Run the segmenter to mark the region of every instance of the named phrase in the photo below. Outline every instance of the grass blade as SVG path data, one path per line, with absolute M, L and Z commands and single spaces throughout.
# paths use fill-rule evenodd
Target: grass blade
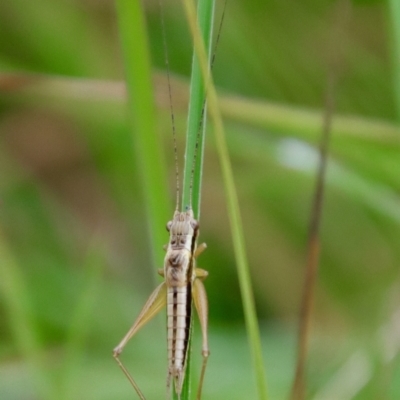
M 395 92 L 397 115 L 397 120 L 400 121 L 400 2 L 396 0 L 388 0 L 389 12 L 389 18 L 391 19 L 392 39 L 392 52 L 393 74 L 394 94 Z
M 152 248 L 154 277 L 156 277 L 156 267 L 162 266 L 164 255 L 162 251 L 166 238 L 165 225 L 171 215 L 171 210 L 167 188 L 166 166 L 162 154 L 161 141 L 156 132 L 156 122 L 155 108 L 151 78 L 151 67 L 147 34 L 141 0 L 116 0 L 120 36 L 124 61 L 128 95 L 128 105 L 130 121 L 132 128 L 141 180 L 146 210 L 146 218 L 148 222 L 150 241 Z
M 156 132 L 156 119 L 151 78 L 151 66 L 145 22 L 141 2 L 137 0 L 116 0 L 120 36 L 124 61 L 129 101 L 128 102 L 130 122 L 133 130 L 138 164 L 142 180 L 143 193 L 147 212 L 147 217 L 153 253 L 153 266 L 160 267 L 163 263 L 163 256 L 162 248 L 165 242 L 165 225 L 171 213 L 171 208 L 168 199 L 166 172 L 165 164 L 163 160 L 161 142 Z
M 76 303 L 65 342 L 64 350 L 65 358 L 63 363 L 63 367 L 61 387 L 59 391 L 59 399 L 66 400 L 74 398 L 74 374 L 82 363 L 85 352 L 85 343 L 88 337 L 91 325 L 91 317 L 93 316 L 96 303 L 100 294 L 102 279 L 102 274 L 105 266 L 104 257 L 101 250 L 101 240 L 95 237 L 87 252 L 83 266 L 86 275 L 84 279 L 84 287 Z
M 186 139 L 186 146 L 184 172 L 183 194 L 182 203 L 184 208 L 192 202 L 192 207 L 194 211 L 194 215 L 199 219 L 200 213 L 201 189 L 201 177 L 203 166 L 203 156 L 205 136 L 206 119 L 205 96 L 205 90 L 198 58 L 194 50 L 193 57 L 190 87 L 189 108 Z M 210 59 L 212 44 L 212 35 L 214 15 L 215 0 L 201 0 L 198 2 L 197 17 L 199 26 L 209 59 Z M 190 199 L 190 188 L 192 176 L 193 169 L 193 180 L 192 199 Z M 192 164 L 195 156 L 195 165 Z
M 205 95 L 206 91 L 204 85 L 199 61 L 195 51 L 193 51 L 193 55 L 189 99 L 189 107 L 186 137 L 186 143 L 182 200 L 183 209 L 191 205 L 196 218 L 199 219 L 200 215 L 201 193 L 201 185 L 206 122 Z M 210 54 L 212 45 L 212 36 L 215 0 L 201 0 L 198 2 L 197 17 L 202 37 L 207 49 L 207 53 Z M 191 366 L 191 336 L 188 345 L 188 355 L 185 378 L 182 390 L 181 400 L 190 400 Z
M 0 295 L 7 311 L 8 315 L 9 323 L 15 346 L 23 360 L 28 366 L 29 372 L 35 385 L 37 398 L 49 399 L 53 398 L 53 388 L 50 382 L 44 363 L 41 346 L 38 337 L 38 333 L 34 322 L 31 317 L 32 311 L 31 307 L 32 303 L 30 299 L 24 277 L 19 265 L 13 256 L 3 236 L 2 232 L 0 232 Z
M 196 19 L 195 14 L 195 9 L 192 0 L 182 0 L 190 27 L 194 42 L 195 51 L 199 60 L 203 81 L 206 82 L 206 90 L 209 107 L 207 107 L 213 119 L 217 150 L 219 154 L 227 199 L 228 214 L 230 221 L 235 257 L 237 263 L 239 279 L 246 323 L 259 396 L 260 399 L 267 399 L 267 388 L 262 358 L 261 345 L 249 270 L 245 248 L 243 231 L 237 195 L 234 182 L 233 175 L 226 143 L 223 125 L 218 103 L 216 92 L 209 71 L 207 60 L 207 53 L 204 46 Z

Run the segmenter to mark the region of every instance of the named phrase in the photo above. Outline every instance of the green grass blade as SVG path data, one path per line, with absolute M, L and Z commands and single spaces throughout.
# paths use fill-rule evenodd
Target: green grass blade
M 161 142 L 156 133 L 156 119 L 151 78 L 151 66 L 145 22 L 141 2 L 137 0 L 116 0 L 120 36 L 124 61 L 129 101 L 129 115 L 134 137 L 139 170 L 141 175 L 144 198 L 146 206 L 148 223 L 153 251 L 153 265 L 160 267 L 163 262 L 163 256 L 162 247 L 165 242 L 165 225 L 171 213 L 167 188 L 166 170 L 162 154 Z
M 68 330 L 64 349 L 65 359 L 63 365 L 63 372 L 59 398 L 67 400 L 74 398 L 74 373 L 78 370 L 77 366 L 81 365 L 85 354 L 85 343 L 91 328 L 91 319 L 94 313 L 96 303 L 100 295 L 102 275 L 105 264 L 100 239 L 94 238 L 93 242 L 88 250 L 85 261 L 82 267 L 86 274 L 85 279 L 85 285 L 80 295 L 76 301 L 75 309 Z
M 394 92 L 396 101 L 397 119 L 399 122 L 400 118 L 400 2 L 396 0 L 389 0 L 388 4 L 389 8 L 389 16 L 391 21 L 392 37 L 392 52 L 393 74 L 393 78 Z
M 153 265 L 162 267 L 164 255 L 162 249 L 166 238 L 165 225 L 170 215 L 170 207 L 168 199 L 166 169 L 162 156 L 161 141 L 157 136 L 155 123 L 156 119 L 153 95 L 153 88 L 151 82 L 151 68 L 147 34 L 142 6 L 140 0 L 116 0 L 117 13 L 124 60 L 129 102 L 129 114 L 134 135 L 138 165 L 140 170 L 151 243 L 153 247 Z
M 195 17 L 195 9 L 192 0 L 182 0 L 184 5 L 194 41 L 195 50 L 199 60 L 203 79 L 206 84 L 206 89 L 209 106 L 209 111 L 213 119 L 217 150 L 219 154 L 227 197 L 227 203 L 235 255 L 237 263 L 239 279 L 246 323 L 252 356 L 258 390 L 259 399 L 267 399 L 267 388 L 261 350 L 261 344 L 256 314 L 249 270 L 245 248 L 243 231 L 237 195 L 234 182 L 232 169 L 227 148 L 222 120 L 218 105 L 218 101 L 212 78 L 208 72 L 207 57 L 207 53 L 204 46 Z
M 198 220 L 200 215 L 201 193 L 201 180 L 202 176 L 206 121 L 206 112 L 204 107 L 205 95 L 205 89 L 202 76 L 200 64 L 195 51 L 193 51 L 193 56 L 190 87 L 189 102 L 189 108 L 187 128 L 183 186 L 182 195 L 182 203 L 183 209 L 191 205 L 195 216 Z M 212 45 L 212 37 L 213 21 L 215 0 L 201 0 L 198 2 L 197 15 L 198 21 L 204 43 L 206 44 L 208 54 L 210 54 Z M 191 391 L 191 336 L 188 345 L 188 354 L 185 378 L 182 390 L 181 400 L 189 400 Z M 177 399 L 176 393 L 174 398 Z
M 38 333 L 34 322 L 32 319 L 32 302 L 28 293 L 27 286 L 22 272 L 17 262 L 13 256 L 0 231 L 0 297 L 8 314 L 7 315 L 12 336 L 19 354 L 27 365 L 35 386 L 36 394 L 32 393 L 31 396 L 46 399 L 53 399 L 53 387 L 51 386 L 42 355 L 42 351 L 38 337 Z
M 196 54 L 194 51 L 193 56 L 190 89 L 189 108 L 186 139 L 186 145 L 182 204 L 184 208 L 192 203 L 194 214 L 198 219 L 200 215 L 201 189 L 201 180 L 205 135 L 206 120 L 205 97 L 205 92 L 200 65 Z M 212 35 L 215 4 L 215 0 L 201 0 L 198 2 L 197 17 L 203 40 L 207 50 L 209 60 L 210 58 L 212 43 Z M 192 199 L 190 199 L 190 188 L 193 168 L 193 180 Z M 193 166 L 193 160 L 196 156 L 196 164 Z M 201 129 L 201 133 L 199 136 L 199 129 Z

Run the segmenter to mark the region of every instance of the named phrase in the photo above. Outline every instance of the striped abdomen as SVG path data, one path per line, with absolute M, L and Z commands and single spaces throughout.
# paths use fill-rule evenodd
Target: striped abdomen
M 168 288 L 167 301 L 167 321 L 168 343 L 169 376 L 175 379 L 176 384 L 180 385 L 184 375 L 184 368 L 186 361 L 187 346 L 190 332 L 191 308 L 192 299 L 191 292 L 191 285 L 190 283 L 186 286 Z

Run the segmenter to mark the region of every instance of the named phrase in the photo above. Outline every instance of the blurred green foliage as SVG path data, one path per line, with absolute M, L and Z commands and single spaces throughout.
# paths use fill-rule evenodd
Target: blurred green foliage
M 149 242 L 143 190 L 138 176 L 136 155 L 119 83 L 124 80 L 114 2 L 50 0 L 0 2 L 0 328 L 0 399 L 127 399 L 135 396 L 111 357 L 111 350 L 119 342 L 154 286 L 153 251 Z M 322 247 L 309 366 L 309 399 L 396 399 L 400 397 L 399 338 L 400 184 L 398 110 L 396 55 L 399 47 L 393 26 L 400 23 L 391 4 L 381 1 L 354 1 L 350 25 L 343 44 L 345 50 L 337 88 L 337 116 L 328 167 L 326 200 L 322 224 Z M 268 127 L 251 115 L 247 120 L 234 107 L 225 120 L 241 205 L 264 346 L 271 400 L 286 398 L 292 380 L 295 357 L 297 311 L 301 292 L 310 206 L 315 176 L 318 132 L 284 128 L 295 111 L 306 120 L 312 110 L 322 114 L 335 3 L 331 0 L 275 1 L 248 0 L 244 2 L 229 2 L 214 69 L 214 79 L 225 99 L 256 100 L 266 107 L 276 105 L 287 111 Z M 219 166 L 210 131 L 206 151 L 202 204 L 201 239 L 209 246 L 198 262 L 211 273 L 206 283 L 210 304 L 210 337 L 211 355 L 204 391 L 204 399 L 255 399 L 240 301 Z M 143 330 L 127 348 L 123 358 L 150 400 L 164 396 L 166 360 L 164 321 L 161 317 Z M 157 92 L 157 123 L 166 161 L 155 159 L 152 163 L 164 163 L 171 197 L 157 199 L 173 208 L 175 191 L 170 121 L 158 1 L 144 3 Z M 191 63 L 191 40 L 179 2 L 170 1 L 164 6 L 171 68 L 175 76 L 173 89 L 180 154 L 184 149 L 185 95 Z M 195 373 L 200 367 L 200 340 L 196 326 L 193 353 Z

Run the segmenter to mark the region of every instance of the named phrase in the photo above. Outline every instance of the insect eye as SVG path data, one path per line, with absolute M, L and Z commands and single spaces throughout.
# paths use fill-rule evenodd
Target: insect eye
M 185 245 L 185 238 L 182 237 L 180 240 L 180 244 L 183 245 Z
M 173 240 L 172 239 L 170 243 L 172 244 L 170 245 L 176 245 L 176 240 L 174 239 Z
M 172 225 L 172 221 L 169 221 L 166 226 L 167 231 L 170 232 L 171 227 Z

